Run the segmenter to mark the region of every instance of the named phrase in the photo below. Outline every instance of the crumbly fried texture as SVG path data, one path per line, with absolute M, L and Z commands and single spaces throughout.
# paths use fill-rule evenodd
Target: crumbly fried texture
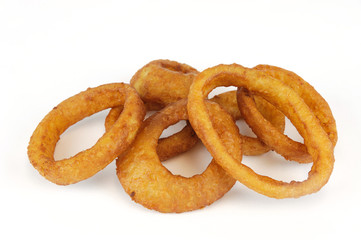
M 298 93 L 315 115 L 319 121 L 321 125 L 326 132 L 332 142 L 333 146 L 336 146 L 337 140 L 337 134 L 336 121 L 332 114 L 331 109 L 326 100 L 307 82 L 295 73 L 288 70 L 282 68 L 269 65 L 257 65 L 254 69 L 260 70 L 277 79 L 288 85 L 290 87 L 297 93 Z
M 134 139 L 143 120 L 145 113 L 144 105 L 137 93 L 131 86 L 121 83 L 103 85 L 95 88 L 90 88 L 62 102 L 51 111 L 45 117 L 39 124 L 31 137 L 28 149 L 28 155 L 31 163 L 39 172 L 43 176 L 50 181 L 60 185 L 66 185 L 78 182 L 92 176 L 104 168 L 120 154 L 125 151 Z M 70 158 L 58 161 L 54 161 L 54 151 L 61 134 L 69 127 L 84 118 L 107 108 L 115 107 L 120 105 L 124 105 L 124 110 L 111 129 L 102 136 L 93 147 L 81 152 Z
M 158 139 L 164 129 L 178 121 L 187 119 L 186 98 L 173 104 L 171 104 L 145 121 L 144 126 L 129 150 L 121 157 L 116 161 L 117 165 L 117 174 L 120 181 L 125 190 L 135 202 L 139 203 L 148 208 L 162 212 L 175 212 L 177 213 L 199 209 L 209 205 L 221 197 L 232 188 L 236 181 L 231 177 L 213 160 L 205 171 L 201 174 L 188 178 L 178 175 L 174 175 L 163 166 L 159 160 L 156 150 Z M 235 159 L 241 160 L 241 141 L 238 130 L 231 116 L 222 109 L 215 103 L 207 102 L 206 106 L 215 129 L 223 143 L 227 148 L 231 156 Z
M 279 67 L 268 65 L 257 65 L 254 69 L 260 70 L 281 81 L 291 87 L 295 92 L 299 94 L 315 115 L 326 132 L 334 146 L 336 145 L 338 137 L 336 123 L 331 110 L 326 100 L 307 82 L 295 73 L 291 71 L 283 69 Z
M 205 70 L 197 75 L 191 87 L 188 97 L 188 103 L 187 108 L 191 125 L 201 140 L 217 162 L 220 165 L 232 176 L 246 186 L 264 195 L 275 198 L 283 198 L 298 197 L 319 191 L 328 181 L 333 169 L 334 162 L 333 145 L 320 123 L 301 97 L 291 88 L 281 81 L 270 76 L 264 72 L 259 70 L 245 68 L 236 64 L 230 65 L 219 65 Z M 216 86 L 232 86 L 243 87 L 254 93 L 263 97 L 269 102 L 275 106 L 289 118 L 304 139 L 306 147 L 313 160 L 313 165 L 309 173 L 308 178 L 304 181 L 291 181 L 290 183 L 276 180 L 266 176 L 259 175 L 236 159 L 229 154 L 226 147 L 217 132 L 213 126 L 206 108 L 204 99 Z
M 164 161 L 187 151 L 194 147 L 199 140 L 198 138 L 187 120 L 187 125 L 179 132 L 172 135 L 168 137 L 159 139 L 157 147 L 157 153 L 160 161 Z M 105 126 L 106 130 L 110 129 L 112 125 L 113 125 L 120 115 L 122 111 L 122 107 L 118 107 L 116 108 L 112 108 L 106 118 L 105 122 Z
M 275 128 L 273 124 L 263 117 L 257 109 L 255 104 L 252 98 L 253 94 L 246 89 L 238 89 L 237 97 L 240 110 L 245 117 L 244 118 L 247 123 L 255 133 L 262 141 L 287 159 L 303 163 L 308 163 L 312 162 L 312 157 L 309 155 L 305 145 L 291 139 Z M 329 106 L 322 96 L 308 83 L 295 73 L 278 67 L 267 65 L 259 65 L 254 68 L 262 71 L 271 76 L 281 81 L 293 89 L 298 94 L 299 94 L 321 123 L 321 125 L 328 135 L 334 146 L 337 141 L 337 133 L 335 120 Z
M 130 81 L 131 86 L 135 88 L 145 103 L 159 104 L 165 106 L 170 103 L 172 103 L 187 97 L 189 90 L 189 88 L 194 78 L 198 74 L 197 70 L 188 65 L 168 60 L 156 60 L 149 63 L 137 71 Z
M 244 118 L 247 123 L 255 134 L 268 146 L 280 154 L 286 159 L 296 161 L 300 163 L 308 163 L 312 162 L 312 158 L 308 153 L 306 147 L 302 144 L 291 139 L 274 127 L 273 124 L 263 117 L 261 113 L 256 109 L 255 103 L 253 99 L 253 96 L 247 89 L 239 88 L 237 96 L 240 110 L 245 117 Z
M 283 114 L 276 108 L 271 104 L 267 102 L 264 98 L 257 96 L 255 98 L 255 103 L 256 107 L 262 116 L 270 122 L 274 128 L 283 133 L 285 128 L 285 118 Z M 243 118 L 242 114 L 239 109 L 237 101 L 237 91 L 229 91 L 215 96 L 210 100 L 217 103 L 232 116 L 234 120 L 239 120 Z M 257 138 L 241 135 L 242 141 L 242 152 L 244 155 L 251 156 L 259 155 L 267 152 L 272 149 L 264 143 L 257 137 Z
M 177 101 L 181 99 L 187 98 L 190 86 L 198 71 L 188 65 L 168 60 L 156 60 L 149 63 L 143 67 L 132 77 L 131 84 L 138 92 L 145 103 L 148 110 L 159 110 L 166 105 Z M 187 127 L 187 131 L 169 139 L 164 139 L 168 144 L 159 144 L 158 149 L 163 149 L 158 151 L 161 161 L 171 157 L 186 151 L 193 147 L 196 142 L 196 138 L 188 135 L 193 131 Z M 285 126 L 284 115 L 261 97 L 257 97 L 256 102 L 258 108 L 262 115 L 283 133 Z M 214 96 L 211 100 L 221 105 L 236 120 L 243 119 L 238 107 L 237 100 L 236 91 L 231 91 Z M 242 146 L 242 151 L 244 155 L 253 156 L 265 153 L 272 149 L 260 140 L 261 139 L 241 135 L 243 143 Z

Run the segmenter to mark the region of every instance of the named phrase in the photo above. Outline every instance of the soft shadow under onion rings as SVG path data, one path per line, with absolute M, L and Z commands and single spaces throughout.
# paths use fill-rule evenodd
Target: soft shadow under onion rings
M 92 176 L 104 168 L 120 154 L 127 149 L 134 139 L 142 122 L 145 115 L 144 105 L 136 91 L 129 84 L 118 83 L 102 85 L 98 87 L 89 89 L 69 98 L 62 102 L 46 115 L 36 128 L 30 140 L 28 148 L 28 155 L 31 163 L 39 172 L 42 175 L 50 181 L 60 185 L 66 185 L 76 183 Z M 56 144 L 60 138 L 60 136 L 67 128 L 86 117 L 105 109 L 115 107 L 120 105 L 124 105 L 124 110 L 112 127 L 99 139 L 93 147 L 81 152 L 70 158 L 58 161 L 54 161 L 54 152 Z

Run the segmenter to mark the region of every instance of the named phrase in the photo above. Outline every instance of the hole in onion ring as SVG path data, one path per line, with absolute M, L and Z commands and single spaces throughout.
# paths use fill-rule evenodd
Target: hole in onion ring
M 218 87 L 212 90 L 208 95 L 208 99 L 210 99 L 217 95 L 218 95 L 225 92 L 237 90 L 237 88 L 233 86 L 228 87 L 220 86 L 222 87 Z
M 236 123 L 242 135 L 252 137 L 256 137 L 256 136 L 251 129 L 243 119 L 241 120 L 237 120 Z M 227 92 L 236 90 L 237 88 L 233 86 L 227 87 L 222 86 L 214 89 L 208 94 L 208 98 L 210 99 L 219 94 Z
M 205 147 L 204 147 L 202 143 L 198 143 L 197 145 L 190 150 L 186 152 L 172 158 L 166 161 L 162 162 L 163 166 L 167 168 L 171 173 L 176 175 L 180 175 L 184 177 L 191 177 L 195 175 L 200 174 L 205 171 L 211 161 L 212 157 Z M 183 129 L 186 125 L 187 121 L 182 120 L 164 130 L 160 138 L 164 138 L 172 135 L 178 132 Z
M 180 131 L 186 126 L 186 121 L 184 120 L 182 120 L 177 123 L 168 127 L 168 128 L 164 130 L 160 137 L 161 138 L 169 137 L 170 136 Z
M 172 174 L 176 175 L 180 175 L 184 177 L 191 177 L 195 175 L 203 173 L 211 162 L 212 158 L 210 154 L 200 141 L 195 147 L 188 151 L 170 159 L 166 161 L 161 162 L 165 168 L 167 168 Z
M 293 140 L 302 143 L 304 143 L 304 141 L 303 137 L 302 137 L 294 126 L 286 116 L 285 121 L 285 129 L 284 134 L 286 135 Z
M 151 116 L 155 113 L 157 112 L 155 111 L 151 110 L 153 111 L 147 111 L 144 119 L 145 120 Z
M 253 169 L 253 170 L 261 175 L 267 176 L 277 180 L 286 182 L 297 181 L 305 181 L 308 177 L 308 173 L 311 169 L 312 163 L 303 164 L 293 161 L 285 161 L 283 157 L 279 154 L 273 151 L 270 151 L 266 153 L 258 156 L 256 160 L 253 156 L 243 156 L 242 163 Z
M 107 109 L 96 113 L 89 117 L 87 117 L 71 126 L 61 135 L 55 149 L 54 156 L 55 161 L 56 161 L 72 157 L 78 153 L 84 150 L 91 148 L 105 132 L 104 125 L 104 120 L 108 113 L 110 109 Z
M 254 134 L 252 130 L 247 124 L 244 120 L 238 120 L 237 119 L 236 124 L 238 127 L 240 131 L 240 132 L 242 135 L 256 138 L 257 136 Z

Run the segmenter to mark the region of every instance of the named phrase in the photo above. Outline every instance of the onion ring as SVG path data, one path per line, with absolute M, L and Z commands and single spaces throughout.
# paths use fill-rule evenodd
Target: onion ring
M 163 107 L 170 103 L 172 103 L 184 98 L 188 95 L 189 88 L 194 78 L 198 73 L 198 71 L 188 65 L 179 63 L 175 61 L 165 60 L 153 60 L 137 71 L 130 81 L 130 85 L 134 87 L 146 104 L 158 104 L 163 106 Z M 153 109 L 158 111 L 159 109 Z
M 245 117 L 244 118 L 247 123 L 255 133 L 264 143 L 289 160 L 297 161 L 301 163 L 307 163 L 312 162 L 312 158 L 308 153 L 304 144 L 294 141 L 274 128 L 272 123 L 270 123 L 260 115 L 252 99 L 252 94 L 245 89 L 239 89 L 237 96 L 240 110 Z M 290 71 L 281 68 L 268 65 L 259 65 L 254 68 L 260 70 L 273 77 L 278 79 L 290 87 L 299 94 L 318 119 L 321 125 L 328 135 L 334 147 L 337 141 L 337 135 L 336 124 L 329 106 L 322 96 L 308 83 L 296 74 Z
M 46 115 L 36 128 L 30 140 L 28 148 L 28 155 L 31 163 L 39 172 L 43 176 L 50 181 L 60 185 L 66 185 L 76 183 L 92 176 L 104 168 L 120 154 L 127 149 L 134 139 L 145 115 L 144 105 L 139 96 L 133 88 L 127 84 L 119 83 L 107 84 L 94 88 L 90 88 L 62 102 Z M 81 152 L 70 158 L 58 161 L 54 161 L 54 151 L 61 134 L 69 127 L 84 118 L 107 108 L 115 107 L 120 105 L 124 105 L 124 110 L 111 129 L 104 134 L 96 143 L 93 147 Z
M 140 132 L 129 150 L 121 157 L 117 159 L 117 175 L 123 187 L 135 202 L 139 203 L 148 208 L 162 212 L 182 212 L 194 210 L 207 206 L 223 196 L 234 185 L 235 180 L 231 177 L 213 160 L 205 171 L 201 174 L 188 178 L 173 174 L 164 167 L 160 162 L 156 152 L 156 147 L 159 137 L 164 129 L 180 120 L 188 119 L 186 107 L 188 101 L 184 99 L 169 105 L 145 121 L 144 127 Z M 230 155 L 237 159 L 241 159 L 241 142 L 238 129 L 230 115 L 222 109 L 216 103 L 206 102 L 205 105 L 208 110 L 215 128 L 221 139 L 227 148 Z
M 164 161 L 168 159 L 178 155 L 189 150 L 194 147 L 199 140 L 194 131 L 187 120 L 187 125 L 179 132 L 172 135 L 168 137 L 159 139 L 157 147 L 157 153 L 160 161 Z M 112 108 L 107 116 L 105 122 L 105 126 L 107 132 L 118 118 L 122 111 L 122 107 L 118 107 L 116 108 Z
M 137 72 L 132 78 L 130 83 L 139 93 L 146 106 L 147 110 L 159 110 L 166 105 L 187 97 L 189 90 L 191 84 L 198 71 L 188 65 L 179 63 L 175 61 L 165 60 L 156 60 L 149 63 L 137 71 Z M 187 127 L 187 133 L 182 133 L 177 136 L 177 142 L 171 139 L 167 139 L 170 143 L 167 148 L 158 151 L 159 156 L 162 161 L 170 157 L 189 150 L 196 143 L 194 134 L 188 135 L 194 131 Z M 218 103 L 232 115 L 235 120 L 241 119 L 242 117 L 238 108 L 236 96 L 236 92 L 234 91 L 231 93 L 224 93 L 216 96 L 211 100 Z M 262 108 L 262 114 L 270 121 L 282 132 L 284 131 L 285 122 L 284 117 L 278 110 L 260 98 L 257 101 L 257 107 Z M 242 136 L 244 144 L 242 144 L 243 154 L 252 156 L 262 154 L 267 152 L 272 149 L 258 139 L 246 136 Z M 166 145 L 160 142 L 157 148 L 161 148 Z M 164 156 L 165 150 L 171 153 Z M 177 152 L 173 150 L 178 150 Z
M 139 93 L 146 105 L 147 110 L 160 110 L 163 106 L 187 97 L 189 92 L 189 88 L 194 78 L 199 72 L 188 65 L 179 63 L 175 61 L 165 60 L 154 60 L 143 67 L 132 77 L 131 84 Z M 180 132 L 175 138 L 161 139 L 158 146 L 158 153 L 161 160 L 162 161 L 186 151 L 193 147 L 198 139 L 188 125 L 184 130 L 185 133 Z M 268 120 L 282 133 L 285 128 L 285 124 L 284 115 L 277 110 L 276 108 L 260 97 L 256 99 L 257 107 L 263 116 Z M 236 91 L 232 91 L 217 95 L 210 100 L 217 102 L 237 120 L 242 118 L 238 107 L 237 100 Z M 267 152 L 272 149 L 259 139 L 242 135 L 243 144 L 242 145 L 242 151 L 244 155 L 253 156 L 262 154 Z M 164 143 L 160 143 L 164 140 L 170 143 L 166 148 Z
M 220 65 L 207 69 L 199 74 L 192 83 L 188 97 L 188 103 L 187 108 L 191 125 L 208 150 L 220 166 L 222 166 L 229 174 L 249 188 L 257 192 L 273 198 L 294 198 L 319 191 L 327 182 L 332 172 L 334 163 L 333 144 L 315 116 L 299 95 L 293 90 L 281 81 L 272 77 L 261 71 L 254 69 L 248 69 L 236 64 L 230 65 Z M 243 87 L 254 93 L 263 97 L 287 116 L 294 125 L 304 139 L 306 147 L 313 160 L 313 164 L 306 180 L 286 182 L 275 180 L 269 177 L 260 175 L 256 173 L 250 168 L 243 164 L 228 153 L 227 148 L 223 143 L 213 126 L 205 104 L 205 99 L 211 90 L 218 86 L 232 86 Z
M 255 103 L 256 107 L 261 115 L 275 126 L 275 127 L 279 132 L 283 132 L 285 128 L 285 118 L 283 114 L 276 108 L 271 104 L 261 97 L 255 95 Z M 243 118 L 238 106 L 237 101 L 236 91 L 230 91 L 215 96 L 210 100 L 217 103 L 232 116 L 235 121 Z M 272 149 L 264 143 L 257 136 L 257 138 L 241 135 L 242 141 L 242 153 L 247 156 L 253 156 L 262 154 L 267 152 Z
M 175 61 L 165 60 L 154 60 L 145 65 L 134 74 L 129 84 L 136 89 L 144 103 L 147 111 L 158 111 L 165 107 L 166 105 L 187 97 L 189 90 L 191 84 L 198 71 L 187 64 L 183 64 Z M 187 151 L 194 147 L 198 140 L 198 138 L 189 124 L 190 123 L 179 132 L 166 138 L 159 139 L 157 150 L 158 155 L 161 161 L 163 161 Z M 107 117 L 106 126 L 109 122 L 110 126 L 115 120 L 121 111 L 120 109 L 116 110 L 112 109 Z M 110 117 L 112 113 L 114 116 Z
M 325 130 L 334 146 L 336 145 L 338 137 L 336 123 L 331 110 L 327 102 L 311 85 L 296 74 L 292 72 L 278 67 L 267 65 L 258 65 L 254 68 L 265 72 L 273 77 L 278 79 L 290 86 L 294 91 L 296 91 L 307 104 L 318 119 L 321 125 Z

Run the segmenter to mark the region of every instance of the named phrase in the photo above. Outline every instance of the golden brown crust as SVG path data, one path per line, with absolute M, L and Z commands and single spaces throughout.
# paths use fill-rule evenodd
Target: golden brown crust
M 187 64 L 183 64 L 175 61 L 167 60 L 155 60 L 150 62 L 137 71 L 131 79 L 130 84 L 137 90 L 145 105 L 147 111 L 158 111 L 165 107 L 166 105 L 187 97 L 189 90 L 191 84 L 198 71 Z M 159 139 L 159 143 L 157 148 L 157 152 L 161 161 L 163 161 L 187 151 L 194 147 L 198 140 L 198 138 L 189 124 L 187 122 L 187 126 L 179 132 L 166 138 Z M 122 110 L 114 110 L 112 109 L 106 120 L 106 126 L 113 123 Z
M 199 140 L 199 139 L 188 121 L 187 120 L 187 125 L 179 132 L 172 135 L 168 137 L 159 139 L 157 149 L 157 153 L 160 160 L 160 161 L 164 161 L 180 154 L 188 151 L 194 147 Z
M 179 63 L 175 61 L 165 60 L 155 60 L 142 67 L 133 77 L 130 84 L 136 88 L 146 105 L 147 110 L 159 110 L 168 104 L 179 100 L 180 99 L 187 98 L 190 86 L 198 71 L 188 65 Z M 196 138 L 190 136 L 189 134 L 180 132 L 176 139 L 166 139 L 170 144 L 164 149 L 165 144 L 159 144 L 159 148 L 163 148 L 159 152 L 161 160 L 165 160 L 171 156 L 184 152 L 193 147 L 196 142 Z M 214 96 L 211 100 L 221 105 L 236 121 L 242 118 L 237 102 L 236 91 L 231 91 Z M 257 105 L 260 109 L 261 113 L 279 129 L 283 132 L 285 125 L 284 115 L 277 110 L 276 108 L 260 97 L 257 97 Z M 250 156 L 259 155 L 267 152 L 272 149 L 259 139 L 242 135 L 243 144 L 242 145 L 242 154 Z M 187 126 L 187 132 L 191 131 Z
M 130 83 L 137 91 L 145 103 L 151 102 L 152 103 L 156 103 L 165 106 L 170 103 L 172 103 L 187 97 L 189 90 L 189 88 L 194 78 L 198 73 L 198 71 L 188 65 L 179 63 L 175 61 L 165 60 L 154 60 L 138 70 L 131 80 Z
M 283 132 L 285 128 L 285 118 L 283 114 L 276 108 L 261 97 L 257 96 L 255 98 L 255 102 L 256 107 L 263 117 L 269 121 L 281 132 Z M 237 91 L 230 91 L 215 96 L 210 100 L 217 103 L 232 116 L 234 120 L 238 120 L 243 118 L 242 114 L 238 106 L 237 99 Z M 253 156 L 262 154 L 267 152 L 272 149 L 264 143 L 257 137 L 257 138 L 241 135 L 242 141 L 242 153 L 247 156 Z
M 229 191 L 237 180 L 253 190 L 270 197 L 279 198 L 298 197 L 318 191 L 327 183 L 333 169 L 334 161 L 333 150 L 337 140 L 336 124 L 328 104 L 314 88 L 293 72 L 280 68 L 267 65 L 259 65 L 252 69 L 245 68 L 236 64 L 215 66 L 200 73 L 195 69 L 185 64 L 167 60 L 157 60 L 151 62 L 138 71 L 133 77 L 132 84 L 141 94 L 144 101 L 130 85 L 121 83 L 107 84 L 94 88 L 90 88 L 62 102 L 46 115 L 36 128 L 29 142 L 28 153 L 31 164 L 47 179 L 57 184 L 64 185 L 75 183 L 91 177 L 106 166 L 117 157 L 117 175 L 126 192 L 135 201 L 148 208 L 163 212 L 185 212 L 208 206 Z M 54 160 L 54 151 L 61 134 L 69 127 L 82 119 L 107 108 L 112 108 L 105 121 L 106 131 L 94 146 L 69 158 L 58 161 Z M 288 159 L 303 162 L 314 162 L 306 181 L 283 182 L 256 173 L 242 163 L 242 153 L 248 155 L 261 154 L 273 148 Z M 201 174 L 188 178 L 172 174 L 160 162 L 192 148 L 198 140 L 198 135 L 214 158 L 206 170 Z M 304 145 L 290 140 L 283 133 L 285 126 L 285 117 L 283 113 L 288 117 L 306 141 Z M 243 116 L 259 138 L 241 136 L 234 122 Z M 188 119 L 189 112 L 189 123 L 179 132 L 169 137 L 159 139 L 163 130 L 179 121 Z M 209 93 L 217 86 L 237 86 L 239 91 L 227 92 L 216 96 L 210 100 L 206 99 Z M 161 110 L 142 122 L 146 111 Z
M 194 131 L 187 120 L 187 125 L 179 132 L 172 135 L 168 137 L 159 139 L 157 147 L 157 153 L 159 157 L 160 161 L 164 161 L 187 151 L 194 147 L 199 140 Z M 106 130 L 110 129 L 111 127 L 120 115 L 122 111 L 122 107 L 118 107 L 116 108 L 112 108 L 106 118 L 105 122 L 105 126 Z
M 238 93 L 237 96 L 240 110 L 244 116 L 244 119 L 254 132 L 264 143 L 289 160 L 297 161 L 301 163 L 308 163 L 312 162 L 312 158 L 308 153 L 304 144 L 294 141 L 275 128 L 273 124 L 263 117 L 257 109 L 252 97 L 252 93 L 245 89 L 238 89 Z M 296 74 L 287 70 L 277 67 L 266 65 L 259 65 L 254 68 L 262 71 L 271 76 L 281 81 L 293 89 L 296 93 L 300 95 L 305 102 L 310 108 L 318 119 L 335 146 L 337 139 L 337 133 L 335 121 L 332 115 L 332 113 L 327 103 L 317 91 L 309 84 Z
M 46 115 L 43 120 L 39 123 L 30 140 L 28 148 L 28 155 L 31 163 L 45 178 L 57 184 L 64 185 L 75 183 L 88 178 L 92 176 L 105 167 L 117 157 L 121 152 L 125 151 L 134 139 L 145 115 L 145 111 L 143 103 L 134 89 L 129 85 L 121 83 L 103 85 L 95 88 L 90 88 L 62 102 Z M 121 115 L 110 130 L 105 133 L 97 142 L 94 146 L 70 158 L 58 161 L 54 160 L 54 151 L 61 134 L 69 127 L 84 118 L 107 108 L 115 107 L 120 105 L 124 105 L 124 110 Z
M 297 93 L 298 93 L 315 115 L 326 132 L 334 146 L 336 145 L 338 137 L 336 123 L 331 110 L 327 102 L 309 83 L 304 80 L 299 76 L 293 72 L 277 67 L 269 65 L 257 65 L 254 69 L 260 70 L 277 79 L 288 85 L 290 87 Z
M 306 148 L 303 144 L 293 141 L 281 132 L 271 123 L 266 119 L 262 115 L 259 111 L 258 111 L 252 96 L 247 89 L 239 88 L 237 96 L 240 110 L 245 117 L 244 118 L 247 123 L 255 134 L 268 146 L 280 154 L 286 159 L 296 161 L 300 163 L 308 163 L 312 162 L 312 158 L 308 153 Z M 294 144 L 290 144 L 291 140 Z
M 187 114 L 186 107 L 187 101 L 184 99 L 168 106 L 145 121 L 144 127 L 127 153 L 117 160 L 117 174 L 120 181 L 125 190 L 131 197 L 135 201 L 150 209 L 152 209 L 162 212 L 184 212 L 202 208 L 212 203 L 229 191 L 236 181 L 213 161 L 203 173 L 189 178 L 171 174 L 160 162 L 155 149 L 160 135 L 165 128 L 181 120 L 187 119 Z M 238 129 L 230 115 L 223 110 L 215 103 L 207 102 L 207 107 L 214 125 L 223 142 L 228 148 L 229 153 L 236 159 L 241 159 L 241 141 L 239 135 Z
M 210 152 L 216 161 L 231 175 L 236 179 L 248 187 L 264 195 L 275 198 L 283 198 L 298 197 L 318 191 L 326 184 L 332 172 L 334 163 L 333 149 L 333 145 L 317 119 L 299 95 L 289 87 L 281 81 L 271 77 L 264 72 L 254 69 L 248 69 L 236 64 L 230 65 L 220 65 L 207 69 L 199 74 L 193 82 L 188 97 L 188 105 L 187 107 L 190 121 L 194 130 Z M 260 175 L 231 156 L 222 142 L 219 136 L 213 127 L 208 113 L 204 103 L 206 97 L 216 86 L 232 86 L 243 87 L 263 97 L 275 106 L 288 117 L 305 140 L 305 144 L 313 160 L 313 165 L 307 179 L 301 182 L 293 181 L 289 183 L 275 180 L 269 177 Z

